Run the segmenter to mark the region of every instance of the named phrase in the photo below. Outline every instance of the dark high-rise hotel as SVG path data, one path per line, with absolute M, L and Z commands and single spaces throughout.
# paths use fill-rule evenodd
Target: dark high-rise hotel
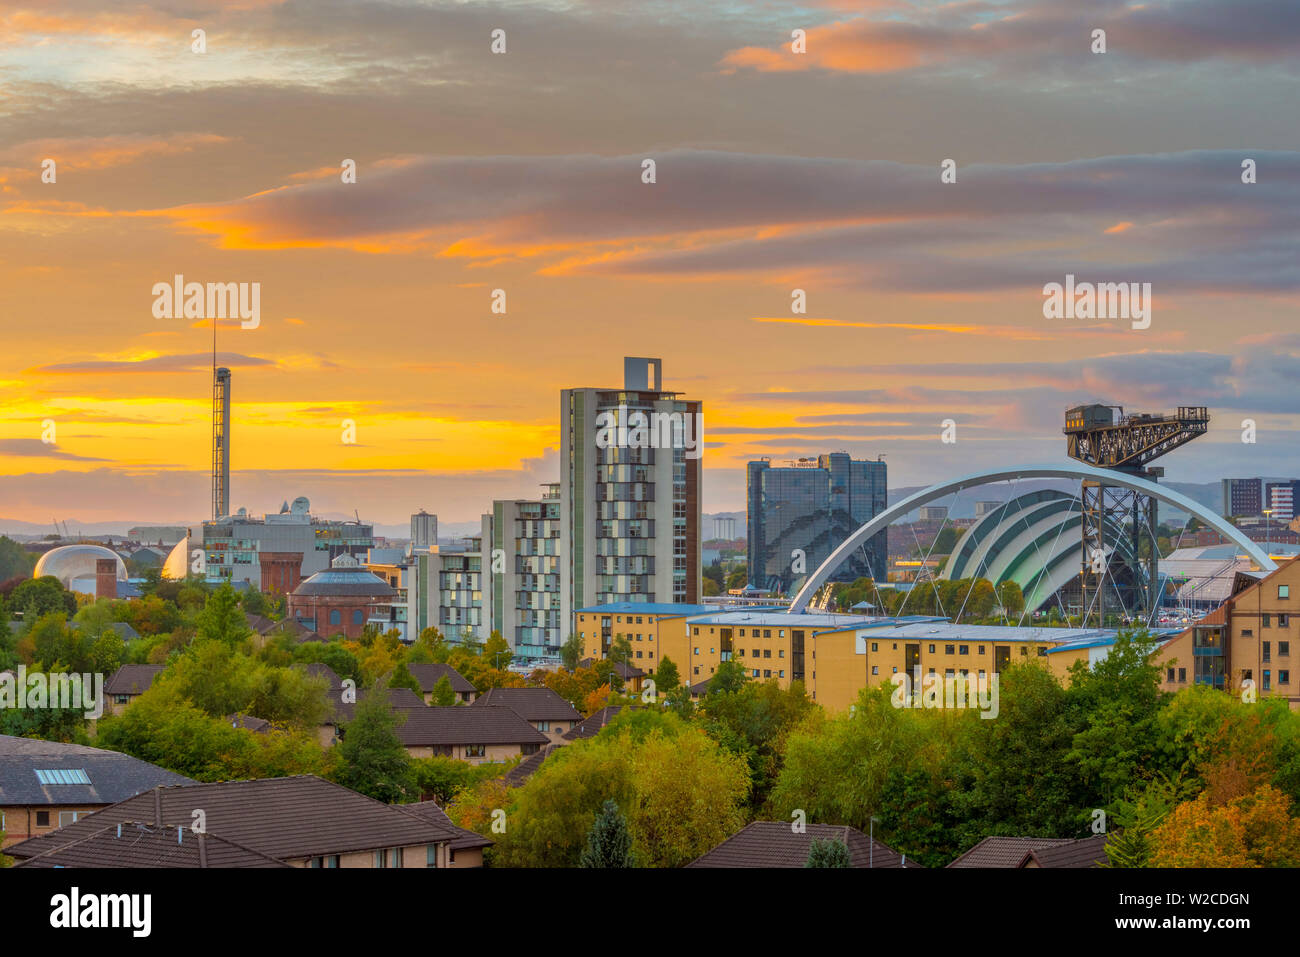
M 776 465 L 765 459 L 747 464 L 748 579 L 752 586 L 790 593 L 795 584 L 813 572 L 854 531 L 886 507 L 887 473 L 884 461 L 856 461 L 843 451 Z M 884 580 L 886 569 L 886 534 L 883 530 L 841 566 L 832 580 L 850 582 L 865 576 Z

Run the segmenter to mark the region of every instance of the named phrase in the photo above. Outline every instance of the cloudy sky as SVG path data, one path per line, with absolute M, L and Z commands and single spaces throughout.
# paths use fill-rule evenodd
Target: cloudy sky
M 260 513 L 303 493 L 320 509 L 391 523 L 422 507 L 457 522 L 558 477 L 560 388 L 620 385 L 623 355 L 662 356 L 667 385 L 706 402 L 705 510 L 743 509 L 743 462 L 840 449 L 889 462 L 891 486 L 916 485 L 995 464 L 1061 461 L 1065 406 L 1095 400 L 1147 411 L 1208 404 L 1212 432 L 1167 461 L 1170 480 L 1300 473 L 1296 391 L 1300 376 L 1300 6 L 1292 0 L 960 0 L 956 2 L 381 2 L 321 0 L 156 3 L 0 1 L 0 519 L 197 520 L 207 513 L 212 329 L 207 319 L 155 317 L 153 284 L 172 280 L 261 283 L 260 326 L 218 323 L 218 362 L 234 370 L 233 504 Z M 1152 284 L 1151 326 L 1135 330 L 1128 319 L 1044 319 L 1043 284 L 1077 280 Z M 940 442 L 943 419 L 957 422 L 957 443 Z M 1240 442 L 1245 418 L 1257 422 L 1257 443 Z M 492 290 L 506 290 L 506 314 L 492 313 Z M 807 312 L 792 313 L 792 289 L 806 291 Z M 343 442 L 343 420 L 355 422 L 356 443 Z

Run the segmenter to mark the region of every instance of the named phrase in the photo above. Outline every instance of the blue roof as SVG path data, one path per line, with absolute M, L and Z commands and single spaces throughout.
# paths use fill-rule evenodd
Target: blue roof
M 601 605 L 591 606 L 578 609 L 578 613 L 637 614 L 684 615 L 702 614 L 719 611 L 722 606 L 704 604 L 617 602 Z

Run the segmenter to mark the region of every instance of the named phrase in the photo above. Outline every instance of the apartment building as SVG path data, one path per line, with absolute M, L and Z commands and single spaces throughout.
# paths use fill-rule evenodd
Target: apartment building
M 701 505 L 702 403 L 662 389 L 662 360 L 630 357 L 624 359 L 624 380 L 622 388 L 572 388 L 562 390 L 560 400 L 561 430 L 561 621 L 570 622 L 576 609 L 619 602 L 658 603 L 695 603 L 701 594 Z

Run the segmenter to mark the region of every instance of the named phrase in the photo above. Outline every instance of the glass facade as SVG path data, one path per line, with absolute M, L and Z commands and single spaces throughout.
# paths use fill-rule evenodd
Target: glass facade
M 751 586 L 790 593 L 830 555 L 832 551 L 862 525 L 886 508 L 887 474 L 885 462 L 853 460 L 846 452 L 836 452 L 775 467 L 768 459 L 748 463 L 747 473 L 748 563 Z M 831 580 L 848 583 L 863 577 L 884 578 L 886 567 L 886 534 L 883 530 L 842 564 Z

